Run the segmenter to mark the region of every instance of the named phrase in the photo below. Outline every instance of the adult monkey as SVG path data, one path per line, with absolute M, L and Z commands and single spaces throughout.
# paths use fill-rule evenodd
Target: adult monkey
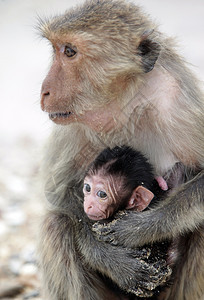
M 140 259 L 141 253 L 134 259 L 131 251 L 121 247 L 98 241 L 91 232 L 91 226 L 83 211 L 82 181 L 86 167 L 104 147 L 126 144 L 134 147 L 146 155 L 155 169 L 155 173 L 166 178 L 169 187 L 174 188 L 182 182 L 189 181 L 152 211 L 137 214 L 133 212 L 112 225 L 111 231 L 115 230 L 115 243 L 134 247 L 165 238 L 176 238 L 180 252 L 177 258 L 173 285 L 165 292 L 164 299 L 200 299 L 204 294 L 204 235 L 202 231 L 203 221 L 204 146 L 203 97 L 196 80 L 174 49 L 174 41 L 162 35 L 151 21 L 137 6 L 121 1 L 98 0 L 87 2 L 80 7 L 41 24 L 43 35 L 52 43 L 54 50 L 53 64 L 43 84 L 41 104 L 42 108 L 55 123 L 67 126 L 56 126 L 49 143 L 44 166 L 47 183 L 46 188 L 48 200 L 52 205 L 44 220 L 41 243 L 41 263 L 44 274 L 44 285 L 49 299 L 121 299 L 123 293 L 109 290 L 103 274 L 110 278 L 123 290 L 130 290 L 137 295 L 150 295 L 149 291 L 165 280 L 166 272 L 162 273 L 162 266 L 155 270 L 154 265 L 146 265 Z

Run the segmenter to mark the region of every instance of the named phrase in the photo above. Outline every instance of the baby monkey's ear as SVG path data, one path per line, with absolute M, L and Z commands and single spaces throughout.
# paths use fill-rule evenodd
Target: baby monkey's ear
M 154 197 L 154 195 L 151 191 L 146 188 L 142 186 L 138 186 L 133 192 L 127 204 L 126 209 L 134 209 L 134 207 L 137 212 L 142 211 L 146 208 L 147 208 L 151 201 Z

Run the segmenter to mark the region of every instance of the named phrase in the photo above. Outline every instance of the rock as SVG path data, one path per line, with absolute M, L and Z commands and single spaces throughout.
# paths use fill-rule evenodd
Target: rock
M 11 257 L 9 261 L 9 268 L 12 273 L 12 274 L 17 275 L 19 275 L 19 273 L 22 263 L 19 257 L 17 255 L 12 257 Z
M 30 263 L 35 264 L 36 262 L 35 246 L 34 242 L 29 244 L 28 243 L 22 251 L 21 254 L 22 260 L 23 258 L 24 263 Z
M 5 222 L 0 220 L 0 237 L 3 236 L 7 235 L 9 232 L 9 228 Z
M 3 218 L 8 225 L 11 226 L 19 226 L 25 223 L 26 219 L 26 216 L 24 212 L 20 208 L 16 207 L 9 207 L 3 214 Z
M 27 295 L 24 295 L 23 299 L 26 300 L 35 298 L 39 296 L 39 291 L 35 290 L 34 291 L 30 291 L 32 292 L 25 294 Z
M 23 292 L 24 286 L 21 284 L 17 282 L 13 282 L 9 283 L 6 281 L 5 281 L 0 284 L 0 299 L 4 299 L 6 297 L 14 297 L 18 295 Z
M 30 263 L 26 263 L 28 264 L 24 264 L 21 268 L 20 273 L 22 275 L 35 275 L 37 273 L 37 269 L 36 265 Z

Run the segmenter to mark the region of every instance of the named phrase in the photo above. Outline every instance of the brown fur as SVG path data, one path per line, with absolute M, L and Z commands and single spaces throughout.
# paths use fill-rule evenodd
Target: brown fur
M 47 148 L 44 165 L 46 184 L 45 190 L 50 207 L 43 223 L 40 246 L 40 260 L 43 271 L 43 285 L 48 300 L 102 300 L 115 299 L 101 273 L 110 278 L 123 290 L 132 289 L 140 280 L 141 288 L 145 289 L 141 282 L 151 281 L 152 275 L 156 276 L 152 266 L 141 274 L 143 263 L 129 254 L 128 250 L 119 246 L 115 247 L 105 242 L 98 242 L 91 230 L 91 225 L 83 212 L 83 199 L 81 191 L 81 184 L 86 168 L 102 149 L 124 144 L 132 146 L 147 156 L 154 168 L 157 175 L 165 176 L 179 161 L 193 174 L 204 168 L 204 122 L 203 118 L 204 102 L 197 81 L 184 62 L 174 49 L 175 42 L 171 38 L 166 38 L 140 9 L 132 4 L 121 1 L 98 0 L 85 2 L 82 6 L 65 13 L 41 24 L 43 35 L 51 41 L 56 51 L 51 69 L 43 84 L 41 105 L 43 110 L 50 113 L 59 112 L 73 112 L 66 120 L 52 119 L 56 122 L 67 126 L 55 126 Z M 203 172 L 198 177 L 184 185 L 155 210 L 139 214 L 131 213 L 127 217 L 115 222 L 115 241 L 126 246 L 135 248 L 139 244 L 141 245 L 168 237 L 172 238 L 184 234 L 179 243 L 181 256 L 177 260 L 174 272 L 176 278 L 173 284 L 165 294 L 162 299 L 195 300 L 204 298 L 204 234 L 201 225 L 203 221 Z M 62 55 L 60 45 L 72 43 L 78 50 L 77 56 L 71 59 Z M 113 291 L 116 299 L 129 299 L 120 292 Z M 143 55 L 142 43 L 151 50 Z

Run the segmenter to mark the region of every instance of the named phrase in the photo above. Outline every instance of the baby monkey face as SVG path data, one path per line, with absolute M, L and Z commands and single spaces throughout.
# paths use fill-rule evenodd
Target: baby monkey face
M 111 176 L 106 176 L 106 177 L 98 175 L 91 176 L 86 176 L 84 180 L 84 185 L 83 189 L 84 197 L 84 210 L 88 217 L 93 220 L 100 220 L 109 218 L 116 210 L 118 208 L 119 204 L 117 200 L 119 196 L 118 191 L 118 187 L 116 190 L 116 184 Z

